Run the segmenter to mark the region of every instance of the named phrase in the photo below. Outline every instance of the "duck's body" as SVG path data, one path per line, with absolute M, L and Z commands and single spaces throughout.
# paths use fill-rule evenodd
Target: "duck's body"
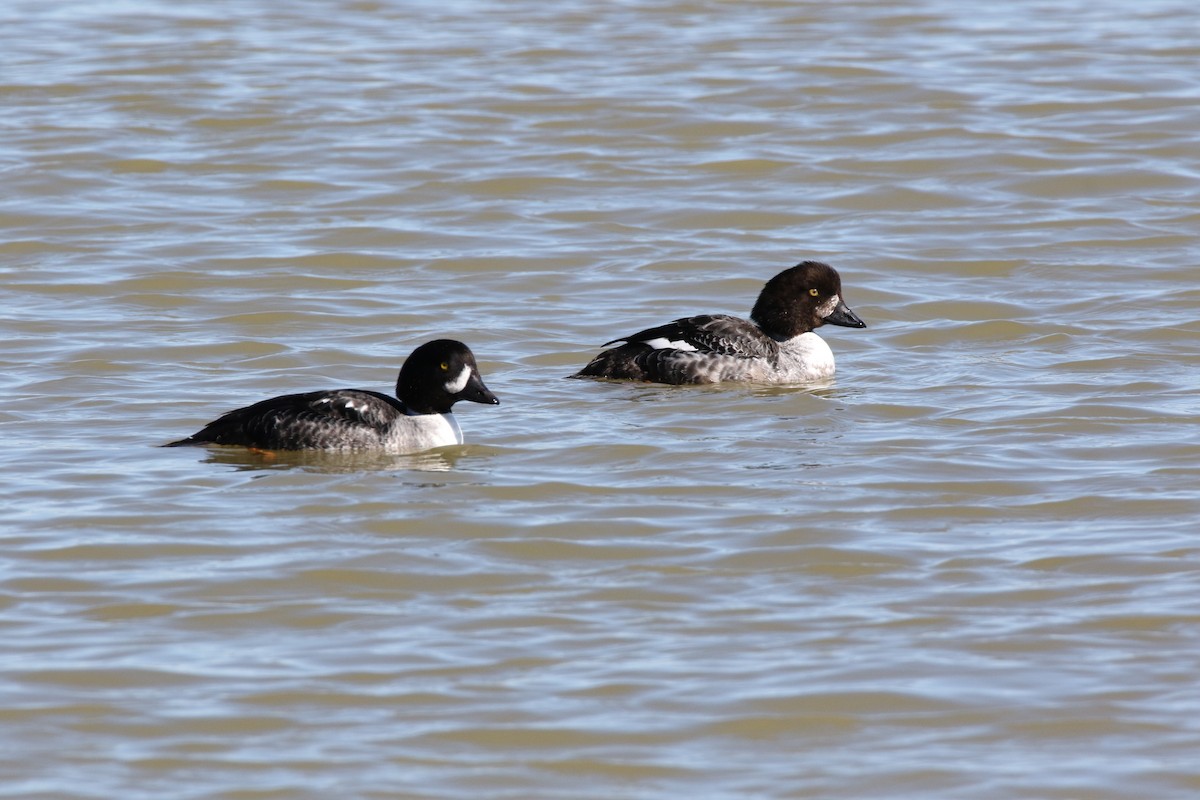
M 826 341 L 809 331 L 779 342 L 751 321 L 727 315 L 703 315 L 677 320 L 660 327 L 645 330 L 624 339 L 625 344 L 604 352 L 590 363 L 578 375 L 674 384 L 734 382 L 771 383 L 805 383 L 829 377 L 835 372 L 833 354 Z
M 227 413 L 187 439 L 173 442 L 168 446 L 200 444 L 239 445 L 268 450 L 380 450 L 396 453 L 414 452 L 463 442 L 461 431 L 452 414 L 413 414 L 396 399 L 372 390 L 341 389 L 278 396 Z
M 861 328 L 866 326 L 843 302 L 839 274 L 825 263 L 806 261 L 777 275 L 763 288 L 749 320 L 727 315 L 704 315 L 684 318 L 608 342 L 605 346 L 624 343 L 601 353 L 573 377 L 590 377 L 674 384 L 715 383 L 730 381 L 772 384 L 808 383 L 831 377 L 836 369 L 833 354 L 827 343 L 812 330 L 825 323 Z
M 472 352 L 463 344 L 450 340 L 437 340 L 418 347 L 404 364 L 397 382 L 397 399 L 371 390 L 342 389 L 277 396 L 225 414 L 191 437 L 168 444 L 174 446 L 210 444 L 246 446 L 266 450 L 290 450 L 377 451 L 400 454 L 463 443 L 463 435 L 450 409 L 458 399 L 497 405 L 499 401 L 482 382 Z

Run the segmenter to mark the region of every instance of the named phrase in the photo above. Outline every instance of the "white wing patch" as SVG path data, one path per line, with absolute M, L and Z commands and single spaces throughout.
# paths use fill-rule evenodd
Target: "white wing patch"
M 654 349 L 672 349 L 684 351 L 696 351 L 698 348 L 687 342 L 682 340 L 672 341 L 664 337 L 653 338 L 642 342 Z
M 469 366 L 464 366 L 458 376 L 453 380 L 446 383 L 445 388 L 449 394 L 456 394 L 462 391 L 467 384 L 471 376 L 471 370 Z
M 319 408 L 337 409 L 344 412 L 359 414 L 367 408 L 367 403 L 363 401 L 357 401 L 353 398 L 339 397 L 322 397 L 313 406 Z

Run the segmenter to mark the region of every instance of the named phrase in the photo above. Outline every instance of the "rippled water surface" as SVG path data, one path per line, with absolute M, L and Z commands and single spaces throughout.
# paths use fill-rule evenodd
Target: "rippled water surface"
M 1200 12 L 1183 0 L 1004 3 L 615 2 L 15 2 L 0 10 L 0 202 L 4 392 L 0 548 L 0 796 L 27 798 L 1191 798 L 1200 793 L 1199 315 Z M 866 329 L 823 328 L 840 364 L 836 381 L 816 387 L 660 387 L 563 380 L 614 336 L 694 312 L 746 313 L 765 279 L 805 257 L 833 262 Z M 410 457 L 348 457 L 156 448 L 229 409 L 275 394 L 340 386 L 387 389 L 413 346 L 442 335 L 469 342 L 502 406 L 460 408 L 467 445 Z

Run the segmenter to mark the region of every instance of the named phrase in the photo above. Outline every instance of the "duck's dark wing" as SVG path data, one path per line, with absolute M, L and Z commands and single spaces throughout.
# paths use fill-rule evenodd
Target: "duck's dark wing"
M 600 353 L 573 377 L 594 377 L 675 384 L 714 383 L 743 377 L 749 361 L 756 359 L 774 361 L 779 351 L 779 344 L 752 322 L 728 315 L 704 315 L 681 319 L 609 342 L 604 346 L 625 343 Z
M 377 443 L 381 435 L 396 418 L 405 413 L 399 401 L 384 394 L 366 390 L 345 389 L 278 396 L 225 414 L 192 436 L 166 446 L 196 445 L 208 443 L 285 450 L 350 447 Z
M 729 315 L 703 315 L 678 319 L 664 325 L 644 330 L 606 343 L 605 347 L 622 342 L 648 344 L 655 349 L 693 350 L 720 355 L 740 357 L 773 357 L 778 351 L 777 343 L 767 335 L 753 322 Z

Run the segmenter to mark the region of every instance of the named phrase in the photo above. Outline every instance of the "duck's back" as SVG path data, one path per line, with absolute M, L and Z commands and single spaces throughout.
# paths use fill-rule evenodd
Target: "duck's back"
M 385 446 L 401 418 L 406 416 L 404 408 L 398 400 L 374 391 L 346 389 L 277 396 L 227 413 L 186 439 L 174 442 L 170 446 L 205 444 L 235 445 L 278 450 L 320 449 L 373 449 Z
M 677 384 L 715 383 L 731 380 L 755 379 L 749 373 L 763 371 L 775 363 L 779 353 L 779 344 L 751 321 L 728 315 L 703 315 L 681 319 L 607 343 L 626 342 L 621 345 L 601 353 L 576 375 L 583 376 Z

